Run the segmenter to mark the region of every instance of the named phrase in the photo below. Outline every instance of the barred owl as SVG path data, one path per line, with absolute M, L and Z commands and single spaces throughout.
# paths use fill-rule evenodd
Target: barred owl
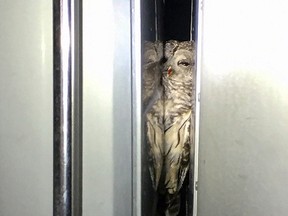
M 179 190 L 180 190 L 189 168 L 190 160 L 190 152 L 195 148 L 191 148 L 194 140 L 191 128 L 194 124 L 195 96 L 195 46 L 193 41 L 186 41 L 182 42 L 174 41 L 168 41 L 165 46 L 165 56 L 167 60 L 164 65 L 163 70 L 163 76 L 162 80 L 164 87 L 164 131 L 163 154 L 164 159 L 163 166 L 164 173 L 163 180 L 163 184 L 161 189 L 162 193 L 166 194 L 166 200 L 167 204 L 166 209 L 166 215 L 178 215 L 180 204 Z
M 144 96 L 143 94 L 145 108 L 146 126 L 146 136 L 148 147 L 149 169 L 154 189 L 158 193 L 162 203 L 159 204 L 161 209 L 157 211 L 168 216 L 174 216 L 178 215 L 180 207 L 180 197 L 179 193 L 188 170 L 190 162 L 190 154 L 192 142 L 191 126 L 191 117 L 194 117 L 195 83 L 195 51 L 194 42 L 190 41 L 181 42 L 175 41 L 168 41 L 165 45 L 165 57 L 167 60 L 161 68 L 162 73 L 159 73 L 160 67 L 161 51 L 152 43 L 145 43 L 144 66 Z

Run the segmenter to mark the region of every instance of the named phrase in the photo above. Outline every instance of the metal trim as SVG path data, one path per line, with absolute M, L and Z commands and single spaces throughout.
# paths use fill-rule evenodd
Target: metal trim
M 196 0 L 191 0 L 191 16 L 190 23 L 191 21 L 190 26 L 190 41 L 194 40 L 193 39 L 193 17 L 194 5 L 195 7 L 194 2 Z
M 135 0 L 131 0 L 131 25 L 132 54 L 131 58 L 132 84 L 132 143 L 132 173 L 133 179 L 132 198 L 133 196 L 132 205 L 132 216 L 141 216 L 141 189 L 142 191 L 141 182 L 141 163 L 142 159 L 141 150 L 142 149 L 141 145 L 143 136 L 142 135 L 142 96 L 141 87 L 142 89 L 141 76 L 141 1 Z
M 197 53 L 196 55 L 197 57 L 196 68 L 197 73 L 196 82 L 196 97 L 195 118 L 195 140 L 194 169 L 193 196 L 193 216 L 197 216 L 197 204 L 198 200 L 197 193 L 198 182 L 199 156 L 199 141 L 200 119 L 200 106 L 201 88 L 201 84 L 202 62 L 202 35 L 203 15 L 203 0 L 198 0 L 195 6 L 197 16 L 196 17 L 196 35 L 195 33 Z
M 82 215 L 82 70 L 81 49 L 82 45 L 81 40 L 81 19 L 82 1 L 72 0 L 55 0 L 53 3 L 53 67 L 53 96 L 54 100 L 53 107 L 53 115 L 54 119 L 53 132 L 53 150 L 54 154 L 53 159 L 53 216 Z

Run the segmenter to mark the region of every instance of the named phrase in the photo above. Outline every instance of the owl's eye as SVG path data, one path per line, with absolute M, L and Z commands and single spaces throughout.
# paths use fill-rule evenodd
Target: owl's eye
M 190 62 L 189 62 L 185 60 L 181 60 L 180 61 L 179 60 L 177 64 L 178 66 L 181 65 L 186 67 L 190 65 Z

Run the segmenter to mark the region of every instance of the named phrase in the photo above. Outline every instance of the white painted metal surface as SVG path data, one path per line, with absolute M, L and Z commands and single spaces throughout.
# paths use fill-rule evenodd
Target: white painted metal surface
M 288 177 L 288 99 L 288 63 L 287 59 L 288 41 L 288 2 L 283 0 L 270 1 L 266 0 L 241 1 L 233 0 L 205 0 L 203 12 L 203 30 L 201 84 L 201 105 L 200 128 L 198 208 L 198 216 L 286 216 L 288 211 L 288 191 L 287 187 Z
M 0 28 L 1 32 L 0 39 L 0 156 L 0 216 L 14 216 L 18 215 L 29 216 L 52 216 L 52 204 L 53 180 L 52 182 L 53 168 L 53 130 L 52 126 L 53 122 L 52 103 L 53 98 L 52 69 L 52 1 L 44 0 L 35 1 L 31 0 L 24 1 L 20 0 L 7 1 L 0 0 Z
M 88 0 L 83 2 L 83 101 L 83 216 L 103 215 L 108 216 L 116 215 L 123 216 L 128 216 L 132 214 L 132 143 L 131 133 L 132 135 L 131 119 L 132 113 L 131 108 L 132 92 L 131 77 L 131 56 L 130 1 L 111 0 L 103 1 Z

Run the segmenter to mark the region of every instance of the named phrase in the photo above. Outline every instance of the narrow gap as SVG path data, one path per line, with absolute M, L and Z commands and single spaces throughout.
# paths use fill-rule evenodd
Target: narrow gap
M 166 0 L 165 2 L 164 27 L 164 35 L 165 41 L 171 40 L 184 41 L 189 41 L 190 39 L 191 33 L 190 35 L 192 10 L 191 4 L 192 4 L 191 0 Z
M 164 139 L 167 139 L 167 132 L 173 128 L 165 128 L 167 115 L 165 117 L 165 106 L 163 77 L 163 73 L 168 72 L 169 68 L 164 68 L 167 60 L 167 55 L 165 58 L 165 46 L 172 40 L 176 40 L 178 44 L 185 41 L 195 40 L 196 36 L 195 31 L 197 11 L 192 8 L 197 8 L 198 0 L 141 0 L 141 18 L 142 26 L 141 30 L 142 42 L 142 74 L 143 128 L 143 133 L 144 139 L 142 147 L 142 180 L 141 178 L 142 194 L 141 198 L 142 206 L 142 216 L 192 216 L 193 208 L 193 155 L 188 155 L 189 159 L 181 162 L 182 164 L 189 163 L 190 165 L 183 181 L 182 187 L 178 187 L 176 194 L 170 195 L 166 186 L 170 184 L 164 179 L 167 174 L 165 170 L 165 160 L 168 160 L 165 155 L 162 147 L 162 154 L 160 146 L 166 145 Z M 192 133 L 194 134 L 194 116 L 191 116 L 191 126 L 182 124 L 177 133 L 178 143 L 183 139 L 185 133 L 184 129 L 190 132 L 190 147 L 194 149 Z M 183 63 L 184 67 L 194 64 L 188 57 Z M 159 165 L 159 160 L 164 163 Z M 178 45 L 173 48 L 177 50 Z M 190 98 L 194 98 L 192 93 Z M 194 77 L 196 81 L 196 73 Z M 180 178 L 178 175 L 178 182 Z M 166 210 L 169 209 L 170 213 Z

